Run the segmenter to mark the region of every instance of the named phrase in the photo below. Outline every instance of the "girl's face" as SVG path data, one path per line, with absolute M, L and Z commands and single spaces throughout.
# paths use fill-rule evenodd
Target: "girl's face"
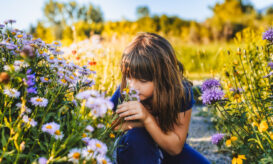
M 152 81 L 148 81 L 140 80 L 132 78 L 127 78 L 127 82 L 128 82 L 130 89 L 131 87 L 139 91 L 139 96 L 140 100 L 145 100 L 153 95 L 154 85 Z

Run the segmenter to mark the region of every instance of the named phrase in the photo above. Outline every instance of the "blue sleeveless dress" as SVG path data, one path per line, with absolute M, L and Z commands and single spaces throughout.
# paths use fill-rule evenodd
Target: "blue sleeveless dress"
M 118 146 L 113 155 L 115 160 L 114 163 L 119 164 L 162 164 L 160 163 L 167 164 L 209 164 L 210 162 L 203 156 L 198 152 L 191 147 L 185 142 L 183 149 L 180 154 L 173 156 L 170 155 L 158 146 L 158 145 L 152 138 L 143 126 L 138 128 L 134 128 L 127 131 L 124 135 L 120 136 L 121 137 L 117 144 Z M 189 90 L 193 96 L 193 88 L 188 85 L 183 85 L 188 87 L 188 92 L 186 92 L 188 100 L 186 104 L 182 103 L 181 112 L 191 109 L 196 102 L 192 96 L 190 100 L 188 95 Z M 110 100 L 115 104 L 113 110 L 115 111 L 117 107 L 118 103 L 118 99 L 121 98 L 120 84 L 117 89 L 113 95 Z

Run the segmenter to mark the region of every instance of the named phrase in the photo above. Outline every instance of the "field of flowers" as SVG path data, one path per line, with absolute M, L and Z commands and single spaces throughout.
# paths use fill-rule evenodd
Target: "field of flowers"
M 36 39 L 22 31 L 12 28 L 13 20 L 6 20 L 4 24 L 0 24 L 0 131 L 1 138 L 0 145 L 0 163 L 38 163 L 42 164 L 55 162 L 66 163 L 69 161 L 75 163 L 81 162 L 102 163 L 111 163 L 113 147 L 116 132 L 109 130 L 112 114 L 113 105 L 104 92 L 89 89 L 96 83 L 92 78 L 97 73 L 86 66 L 79 66 L 62 58 L 63 53 L 60 49 L 61 43 L 56 41 L 51 44 L 47 44 L 40 39 Z
M 273 159 L 273 81 L 273 45 L 273 29 L 269 29 L 265 32 L 261 31 L 254 31 L 250 29 L 246 29 L 242 32 L 237 34 L 235 41 L 240 47 L 236 50 L 231 50 L 226 53 L 232 60 L 227 61 L 224 67 L 222 76 L 217 79 L 208 79 L 201 85 L 203 103 L 210 106 L 211 112 L 213 113 L 215 125 L 219 132 L 212 137 L 212 143 L 217 145 L 223 151 L 229 151 L 233 158 L 232 161 L 233 164 L 250 163 L 272 163 Z
M 0 25 L 0 108 L 0 159 L 1 163 L 65 163 L 69 161 L 75 163 L 89 162 L 94 163 L 111 163 L 113 151 L 115 147 L 114 142 L 120 132 L 111 130 L 111 124 L 114 119 L 112 111 L 113 105 L 109 100 L 119 83 L 120 78 L 119 61 L 123 50 L 132 37 L 127 37 L 123 40 L 115 41 L 114 37 L 102 43 L 99 37 L 74 43 L 68 47 L 62 47 L 61 43 L 57 41 L 47 45 L 43 40 L 34 38 L 21 30 L 13 29 L 14 20 L 8 20 Z M 269 29 L 265 32 L 246 29 L 242 32 L 237 34 L 234 40 L 238 49 L 234 49 L 234 45 L 228 47 L 228 51 L 217 50 L 216 57 L 212 58 L 204 52 L 199 52 L 197 57 L 183 54 L 190 51 L 194 54 L 192 50 L 174 45 L 179 59 L 188 68 L 195 69 L 198 64 L 198 69 L 203 71 L 214 70 L 211 75 L 216 75 L 217 79 L 207 79 L 200 88 L 203 104 L 208 105 L 213 116 L 216 129 L 220 132 L 212 137 L 212 143 L 217 145 L 221 151 L 229 152 L 233 159 L 231 163 L 269 163 L 273 161 L 273 78 L 273 30 Z M 221 66 L 209 65 L 217 60 Z M 194 92 L 198 94 L 198 86 Z

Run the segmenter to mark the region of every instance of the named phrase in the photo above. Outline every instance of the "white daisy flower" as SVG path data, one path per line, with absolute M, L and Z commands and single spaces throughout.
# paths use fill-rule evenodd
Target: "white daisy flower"
M 38 164 L 47 164 L 47 159 L 44 157 L 40 157 L 38 160 Z
M 47 57 L 47 61 L 52 64 L 56 63 L 57 59 L 52 55 Z
M 65 78 L 68 82 L 72 83 L 76 83 L 78 79 L 78 78 L 72 75 L 67 75 L 69 76 L 65 76 Z
M 30 119 L 29 124 L 33 127 L 34 127 L 38 124 L 37 123 L 34 119 Z
M 31 109 L 25 106 L 25 112 L 29 114 L 30 112 L 31 114 Z M 21 103 L 17 103 L 16 105 L 17 109 L 21 109 L 22 105 Z
M 56 139 L 62 139 L 64 135 L 62 133 L 60 130 L 56 130 L 54 133 L 55 140 Z
M 112 163 L 109 158 L 108 158 L 104 155 L 99 155 L 96 157 L 97 163 L 98 164 L 112 164 Z
M 87 99 L 92 96 L 92 97 L 96 97 L 100 96 L 99 92 L 94 90 L 87 90 L 82 92 L 81 92 L 76 95 L 76 98 L 82 100 L 83 99 Z
M 100 122 L 97 126 L 97 128 L 105 128 L 105 125 L 101 123 Z
M 22 119 L 24 123 L 28 123 L 29 121 L 29 119 L 27 115 L 24 115 Z
M 63 46 L 62 45 L 60 41 L 54 41 L 52 44 L 52 46 L 59 47 Z
M 94 128 L 90 125 L 88 125 L 85 129 L 90 132 L 93 132 L 94 130 Z
M 104 155 L 106 154 L 108 149 L 106 144 L 97 139 L 91 139 L 88 144 L 89 147 L 93 150 L 94 150 L 100 154 Z
M 54 122 L 49 122 L 51 123 L 47 123 L 42 126 L 42 131 L 45 132 L 50 133 L 48 134 L 54 135 L 56 131 L 60 129 L 60 125 Z
M 82 154 L 83 158 L 87 160 L 90 160 L 91 158 L 95 158 L 95 157 L 98 153 L 93 149 L 89 146 L 88 146 L 84 148 L 83 147 Z
M 5 94 L 10 97 L 13 98 L 18 98 L 20 96 L 20 92 L 13 88 L 7 88 L 9 89 L 4 89 L 4 94 Z
M 90 139 L 89 137 L 86 137 L 81 139 L 85 144 L 86 145 L 90 144 L 89 143 Z
M 59 79 L 58 82 L 63 85 L 68 85 L 68 83 L 66 79 Z
M 5 71 L 11 71 L 11 67 L 7 65 L 6 65 L 3 67 Z
M 46 83 L 48 83 L 52 81 L 48 78 L 46 77 L 42 77 L 40 78 L 41 82 Z
M 22 119 L 24 123 L 28 124 L 28 123 L 33 127 L 34 127 L 38 124 L 37 123 L 34 119 L 29 118 L 27 115 L 24 115 Z
M 82 150 L 77 148 L 73 148 L 75 149 L 71 149 L 69 152 L 68 157 L 69 158 L 68 161 L 70 161 L 74 163 L 79 163 L 79 161 L 82 155 Z
M 30 101 L 34 106 L 45 107 L 47 106 L 48 102 L 49 101 L 45 98 L 39 97 L 32 97 L 30 100 Z

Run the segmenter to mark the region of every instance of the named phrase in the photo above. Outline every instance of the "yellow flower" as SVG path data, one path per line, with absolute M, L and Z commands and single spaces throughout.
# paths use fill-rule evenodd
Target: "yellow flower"
M 128 94 L 130 90 L 129 88 L 124 88 L 123 91 L 124 91 Z
M 82 135 L 83 138 L 87 137 L 87 135 L 88 134 L 84 133 Z
M 273 139 L 273 132 L 268 133 L 270 134 L 270 137 L 272 141 Z
M 227 139 L 226 142 L 226 146 L 229 147 L 231 146 L 232 141 L 236 141 L 237 139 L 237 137 L 236 136 L 232 136 L 232 137 L 229 138 L 231 139 Z
M 232 140 L 230 141 L 236 141 L 237 139 L 237 137 L 236 136 L 232 136 L 230 139 Z
M 258 127 L 260 125 L 256 122 L 252 122 L 252 126 L 255 127 L 255 126 Z
M 231 140 L 229 139 L 227 140 L 226 141 L 226 146 L 229 147 L 231 146 Z
M 266 121 L 262 121 L 259 126 L 258 128 L 261 133 L 266 131 L 268 129 L 268 125 Z
M 246 160 L 246 159 L 245 155 L 238 155 L 238 156 L 233 158 L 232 160 L 232 164 L 243 164 L 243 159 Z
M 109 134 L 110 138 L 115 138 L 115 134 L 111 133 Z

